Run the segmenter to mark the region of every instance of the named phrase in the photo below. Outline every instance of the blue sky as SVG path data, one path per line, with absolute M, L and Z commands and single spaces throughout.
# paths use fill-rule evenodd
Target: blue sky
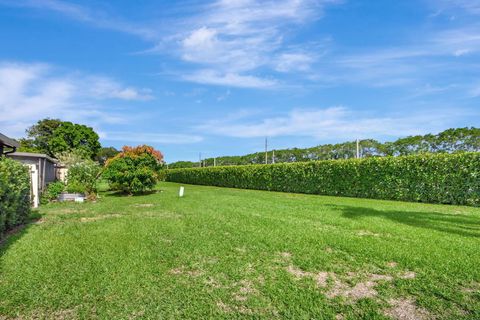
M 268 135 L 272 148 L 300 147 L 365 138 L 390 140 L 403 136 L 440 131 L 450 127 L 480 126 L 480 0 L 423 0 L 411 1 L 377 0 L 289 0 L 267 1 L 242 0 L 196 1 L 72 1 L 50 0 L 0 0 L 0 131 L 13 137 L 22 137 L 26 128 L 41 118 L 54 117 L 90 125 L 100 134 L 104 146 L 150 144 L 161 150 L 169 162 L 179 160 L 196 160 L 200 151 L 206 157 L 243 154 L 262 150 L 264 137 Z

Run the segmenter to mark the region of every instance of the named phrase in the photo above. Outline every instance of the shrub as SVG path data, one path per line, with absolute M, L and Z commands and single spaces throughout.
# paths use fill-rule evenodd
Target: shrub
M 65 190 L 65 186 L 63 182 L 58 181 L 56 182 L 49 183 L 46 189 L 43 193 L 41 199 L 41 203 L 43 204 L 47 203 L 51 201 L 57 200 L 58 196 Z
M 85 161 L 74 164 L 69 167 L 67 175 L 67 191 L 70 193 L 86 193 L 89 195 L 95 195 L 97 190 L 96 186 L 101 170 L 100 166 L 95 162 L 91 160 L 83 160 Z
M 316 161 L 312 162 L 268 165 L 258 165 L 178 169 L 168 170 L 166 180 L 174 182 L 240 188 L 279 191 L 340 196 L 453 204 L 480 205 L 480 153 L 460 153 L 458 154 L 428 154 L 400 157 L 389 157 L 343 160 Z
M 29 171 L 27 167 L 13 160 L 2 157 L 4 158 L 0 158 L 0 237 L 3 232 L 25 222 L 30 213 L 30 180 Z
M 159 172 L 162 166 L 163 156 L 160 152 L 148 146 L 129 147 L 125 146 L 121 152 L 111 159 L 107 160 L 105 169 L 103 175 L 109 182 L 112 189 L 126 192 L 130 194 L 145 192 L 154 188 L 159 178 Z

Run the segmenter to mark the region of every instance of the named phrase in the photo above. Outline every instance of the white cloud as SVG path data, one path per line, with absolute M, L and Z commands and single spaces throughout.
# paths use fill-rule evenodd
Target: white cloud
M 267 68 L 282 72 L 306 71 L 315 60 L 315 56 L 304 49 L 297 52 L 285 52 L 285 36 L 293 31 L 296 26 L 304 24 L 321 17 L 325 5 L 340 2 L 333 0 L 292 0 L 270 1 L 242 0 L 220 0 L 206 7 L 205 11 L 191 19 L 189 23 L 194 28 L 180 29 L 173 38 L 180 41 L 179 54 L 184 61 L 201 65 L 204 69 L 210 70 L 208 76 L 201 78 L 198 74 L 206 74 L 204 70 L 183 77 L 184 79 L 202 83 L 230 86 L 234 83 L 245 83 L 244 79 L 249 79 L 250 85 L 241 87 L 262 88 L 272 87 L 270 79 L 267 86 L 264 79 L 260 79 L 253 75 L 253 71 L 263 68 Z
M 310 70 L 311 65 L 315 60 L 313 56 L 309 54 L 301 53 L 284 53 L 279 55 L 276 59 L 274 69 L 280 72 L 302 71 L 306 71 Z
M 122 85 L 110 78 L 88 75 L 62 73 L 52 66 L 45 64 L 0 63 L 0 114 L 6 115 L 0 119 L 0 125 L 2 132 L 14 136 L 22 136 L 24 129 L 41 118 L 51 117 L 74 121 L 87 121 L 91 123 L 119 123 L 125 121 L 124 117 L 103 105 L 98 104 L 98 99 L 144 100 L 151 96 L 142 94 L 140 90 Z
M 107 99 L 111 98 L 125 100 L 150 100 L 154 98 L 150 89 L 146 88 L 139 89 L 131 87 L 126 87 L 114 80 L 110 78 L 98 76 L 91 76 L 86 79 L 88 84 L 87 93 L 97 98 L 102 99 Z
M 175 144 L 191 144 L 201 142 L 203 139 L 203 137 L 197 135 L 177 134 L 151 133 L 133 132 L 102 132 L 102 138 L 109 141 L 135 142 L 150 143 Z
M 220 73 L 214 70 L 201 70 L 194 73 L 185 75 L 184 74 L 183 79 L 193 82 L 204 84 L 219 85 L 223 86 L 224 85 L 235 87 L 246 88 L 273 88 L 278 84 L 276 80 L 272 79 L 262 78 L 254 76 L 248 75 L 243 75 L 235 73 L 225 73 L 227 74 Z
M 0 0 L 0 4 L 18 7 L 22 7 L 41 10 L 46 10 L 60 14 L 70 18 L 87 24 L 95 27 L 107 29 L 130 34 L 149 40 L 159 39 L 159 32 L 153 28 L 135 24 L 122 20 L 114 18 L 110 15 L 98 9 L 98 8 L 94 10 L 80 5 L 65 1 L 57 0 Z
M 464 118 L 472 115 L 459 109 L 443 110 L 436 110 L 436 112 L 411 113 L 406 115 L 398 115 L 382 116 L 366 115 L 356 112 L 344 107 L 339 106 L 321 109 L 295 109 L 283 116 L 269 117 L 259 120 L 250 120 L 234 118 L 234 120 L 223 120 L 211 121 L 199 127 L 206 132 L 225 136 L 247 138 L 270 136 L 270 137 L 285 136 L 297 136 L 312 137 L 318 139 L 334 138 L 336 139 L 372 138 L 386 136 L 405 136 L 441 130 L 460 118 Z

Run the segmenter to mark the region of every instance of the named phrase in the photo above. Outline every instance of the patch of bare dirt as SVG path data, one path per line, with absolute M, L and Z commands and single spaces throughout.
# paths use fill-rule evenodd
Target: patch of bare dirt
M 248 250 L 244 247 L 236 247 L 235 250 L 236 251 L 241 254 L 245 254 L 247 251 Z
M 401 299 L 393 299 L 388 302 L 392 306 L 384 311 L 384 314 L 387 316 L 397 320 L 422 320 L 431 319 L 430 315 L 428 311 L 422 308 L 416 307 L 414 300 L 407 298 Z
M 146 203 L 144 204 L 134 204 L 133 206 L 138 208 L 147 207 L 152 207 L 155 205 L 151 203 Z
M 239 313 L 245 315 L 253 315 L 254 313 L 252 310 L 244 306 L 240 306 L 230 305 L 227 304 L 222 301 L 218 301 L 216 304 L 217 306 L 222 312 L 227 313 Z
M 292 275 L 297 279 L 300 279 L 306 277 L 313 277 L 314 274 L 310 272 L 305 271 L 296 267 L 292 265 L 288 265 L 290 266 L 287 266 L 286 271 Z
M 84 223 L 88 222 L 92 222 L 106 219 L 113 218 L 117 218 L 122 216 L 119 214 L 107 214 L 109 215 L 104 215 L 92 217 L 84 217 L 80 218 L 80 222 Z
M 366 230 L 361 230 L 356 233 L 357 236 L 367 236 L 378 237 L 381 235 L 378 233 L 374 233 L 370 231 Z
M 405 272 L 399 276 L 399 278 L 404 279 L 412 279 L 416 278 L 416 273 L 412 271 L 408 271 L 406 272 Z
M 385 281 L 391 281 L 395 278 L 389 275 L 373 274 L 368 274 L 365 281 L 359 282 L 354 285 L 353 286 L 349 284 L 338 279 L 335 274 L 331 273 L 331 276 L 334 281 L 333 287 L 326 293 L 327 297 L 332 298 L 339 296 L 344 297 L 352 301 L 356 301 L 360 299 L 367 298 L 374 298 L 378 294 L 375 288 L 378 284 L 378 282 Z M 354 273 L 348 273 L 346 278 L 353 279 L 358 276 Z
M 27 316 L 19 316 L 14 318 L 10 318 L 0 315 L 0 320 L 28 320 L 26 319 L 33 320 L 69 320 L 78 318 L 78 314 L 76 308 L 70 309 L 58 310 L 51 312 L 52 311 L 41 310 L 35 311 Z
M 198 277 L 202 275 L 203 275 L 203 271 L 196 269 L 189 270 L 185 268 L 187 267 L 182 266 L 181 267 L 175 268 L 170 270 L 170 274 L 177 275 L 185 275 L 191 277 Z
M 242 280 L 239 282 L 234 284 L 237 288 L 236 293 L 235 291 L 232 295 L 234 300 L 242 302 L 248 300 L 249 296 L 258 294 L 258 292 L 251 281 L 249 280 Z
M 398 263 L 393 261 L 389 262 L 385 265 L 390 268 L 394 268 L 397 267 Z
M 377 291 L 373 288 L 376 286 L 376 282 L 370 281 L 364 281 L 366 282 L 361 282 L 352 287 L 340 282 L 331 290 L 327 293 L 327 297 L 333 298 L 339 296 L 341 296 L 353 301 L 356 301 L 360 299 L 367 298 L 372 298 L 377 296 Z
M 281 258 L 286 259 L 286 260 L 291 258 L 292 256 L 293 255 L 289 252 L 282 252 L 279 254 Z
M 326 247 L 325 250 L 325 252 L 329 253 L 333 253 L 335 251 L 330 247 Z
M 463 287 L 461 290 L 462 292 L 467 293 L 480 293 L 480 283 L 476 282 L 473 282 L 473 283 L 466 287 Z
M 218 289 L 223 288 L 222 284 L 215 279 L 215 278 L 210 277 L 204 281 L 205 285 L 206 285 L 211 288 L 216 289 Z

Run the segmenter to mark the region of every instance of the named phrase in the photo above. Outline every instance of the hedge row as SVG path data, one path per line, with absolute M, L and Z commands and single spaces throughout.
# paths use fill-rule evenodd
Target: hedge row
M 212 167 L 168 170 L 166 174 L 166 181 L 193 184 L 239 188 L 352 197 L 436 203 L 475 205 L 480 205 L 480 153 L 462 153 L 458 154 L 429 154 L 399 157 L 374 157 L 362 159 L 334 160 L 283 164 Z
M 0 159 L 0 238 L 4 232 L 16 226 L 25 222 L 30 213 L 30 180 L 28 168 L 20 163 L 8 158 L 2 157 Z

